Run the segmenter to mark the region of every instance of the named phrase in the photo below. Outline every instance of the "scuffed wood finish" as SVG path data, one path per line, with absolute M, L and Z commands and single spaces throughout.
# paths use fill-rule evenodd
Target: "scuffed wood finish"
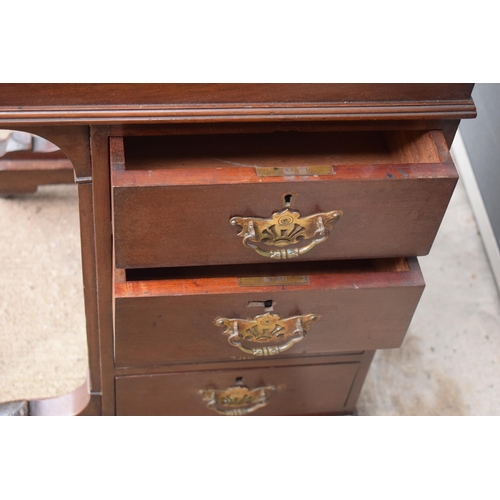
M 253 370 L 246 369 L 219 371 L 205 371 L 190 373 L 175 373 L 158 375 L 117 377 L 116 381 L 117 401 L 117 415 L 218 415 L 207 408 L 207 402 L 202 400 L 199 390 L 214 389 L 224 389 L 234 385 L 239 377 L 250 389 L 265 386 L 275 386 L 276 390 L 270 393 L 268 405 L 256 411 L 254 415 L 348 414 L 353 410 L 348 405 L 349 392 L 360 366 L 359 362 L 318 365 L 308 366 L 306 357 L 300 365 Z
M 124 367 L 253 358 L 228 344 L 224 329 L 215 325 L 214 320 L 219 317 L 248 319 L 269 312 L 285 318 L 310 314 L 319 315 L 320 319 L 311 324 L 309 332 L 303 340 L 285 352 L 272 358 L 277 358 L 302 354 L 309 355 L 400 347 L 424 287 L 424 282 L 416 260 L 411 258 L 409 268 L 400 271 L 399 259 L 385 269 L 366 269 L 362 262 L 358 267 L 354 262 L 347 263 L 345 272 L 340 265 L 329 274 L 327 263 L 307 273 L 309 283 L 297 285 L 241 286 L 237 274 L 233 277 L 188 278 L 159 281 L 138 281 L 115 284 L 115 358 L 117 366 Z M 290 264 L 281 270 L 286 277 L 304 275 L 304 266 Z M 251 303 L 272 301 L 272 310 Z M 252 276 L 261 275 L 258 269 L 248 266 Z

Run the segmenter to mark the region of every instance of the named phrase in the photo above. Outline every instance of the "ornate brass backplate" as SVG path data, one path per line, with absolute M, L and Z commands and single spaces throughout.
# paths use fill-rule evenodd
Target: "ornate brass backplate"
M 199 392 L 205 401 L 209 401 L 206 407 L 222 415 L 233 416 L 245 415 L 251 413 L 268 404 L 268 393 L 277 389 L 273 386 L 260 387 L 255 389 L 250 389 L 243 385 L 237 385 L 221 390 L 200 390 Z
M 214 323 L 218 326 L 227 328 L 223 333 L 228 335 L 228 343 L 246 353 L 256 356 L 266 356 L 275 355 L 285 351 L 304 338 L 308 330 L 311 323 L 319 319 L 319 315 L 311 314 L 283 319 L 277 314 L 267 313 L 251 319 L 227 318 L 216 318 Z M 251 346 L 252 343 L 263 344 L 275 344 L 267 346 Z
M 328 237 L 334 222 L 342 218 L 343 212 L 339 210 L 302 217 L 299 212 L 287 209 L 275 213 L 268 219 L 253 217 L 234 217 L 230 219 L 231 225 L 239 225 L 242 229 L 237 235 L 243 237 L 243 245 L 255 250 L 258 254 L 274 259 L 286 259 L 297 257 L 309 251 L 316 245 L 325 241 Z M 259 247 L 256 243 L 277 247 L 285 247 L 296 244 L 303 240 L 312 240 L 307 246 L 275 250 L 269 250 Z

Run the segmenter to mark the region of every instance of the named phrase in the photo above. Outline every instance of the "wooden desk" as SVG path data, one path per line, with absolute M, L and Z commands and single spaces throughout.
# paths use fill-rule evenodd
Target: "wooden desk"
M 32 414 L 71 412 L 97 415 L 130 414 L 229 412 L 214 394 L 230 379 L 236 381 L 229 399 L 246 385 L 262 385 L 251 406 L 237 407 L 263 414 L 300 413 L 352 413 L 375 348 L 397 347 L 424 285 L 415 259 L 406 258 L 427 253 L 457 179 L 448 152 L 460 120 L 475 117 L 471 84 L 160 84 L 148 85 L 4 84 L 0 86 L 0 127 L 37 134 L 58 145 L 72 163 L 78 185 L 89 360 L 90 405 L 86 386 L 65 398 L 32 403 Z M 234 343 L 215 354 L 213 344 L 225 339 L 223 330 L 208 319 L 219 337 L 206 340 L 201 355 L 194 349 L 202 332 L 193 330 L 188 344 L 174 339 L 165 345 L 169 325 L 160 337 L 145 328 L 146 343 L 137 343 L 137 332 L 125 326 L 134 321 L 149 328 L 151 310 L 183 310 L 170 296 L 189 296 L 174 289 L 201 285 L 214 296 L 245 295 L 245 303 L 263 303 L 254 312 L 264 314 L 267 308 L 259 293 L 240 293 L 241 271 L 226 268 L 231 264 L 244 267 L 246 274 L 257 278 L 306 276 L 312 285 L 285 284 L 283 290 L 315 289 L 323 297 L 326 289 L 336 291 L 323 305 L 318 304 L 323 318 L 311 327 L 306 340 L 277 355 L 257 359 L 244 351 L 232 326 L 225 328 Z M 322 211 L 331 199 L 343 217 L 327 229 L 329 240 L 290 262 L 273 262 L 252 250 L 253 237 L 247 236 L 248 249 L 243 246 L 245 227 L 230 227 L 229 219 L 248 215 L 266 217 L 290 207 L 305 216 Z M 196 215 L 223 210 L 216 205 L 226 188 L 255 198 L 252 210 L 242 203 L 216 228 L 229 237 L 227 245 L 219 239 L 192 240 L 200 247 L 196 257 L 184 242 L 175 260 L 167 258 L 173 233 L 182 233 Z M 328 333 L 321 333 L 328 310 L 353 284 L 357 287 L 381 290 L 381 295 L 360 299 L 356 310 L 361 319 L 354 335 L 323 343 Z M 198 196 L 203 208 L 183 217 L 181 195 L 170 216 L 179 215 L 180 223 L 165 226 L 168 239 L 162 239 L 160 207 L 180 191 L 169 186 L 193 186 L 201 184 L 205 189 L 186 191 L 187 196 Z M 399 292 L 398 321 L 386 324 L 388 334 L 370 335 L 366 327 L 376 310 L 385 312 L 384 298 L 393 285 Z M 211 163 L 212 153 L 225 154 L 223 144 L 228 146 L 227 161 L 250 158 L 255 151 L 266 168 L 280 168 L 273 160 L 284 162 L 278 176 L 260 175 L 251 164 Z M 137 230 L 145 222 L 153 244 L 142 246 Z M 334 264 L 331 272 L 325 262 L 368 258 L 386 261 Z M 265 382 L 270 369 L 284 374 L 282 381 Z M 352 190 L 344 199 L 336 190 L 341 181 Z M 208 305 L 200 299 L 201 315 L 215 315 Z M 146 292 L 159 297 L 154 306 L 140 295 Z M 259 290 L 271 295 L 277 284 L 268 283 Z M 130 216 L 140 207 L 142 219 L 134 223 Z M 371 212 L 382 216 L 372 224 L 365 216 Z M 308 399 L 297 383 L 307 379 Z M 195 314 L 196 300 L 188 305 L 185 314 Z M 225 246 L 225 257 L 215 250 L 217 242 Z M 345 331 L 357 324 L 353 319 L 342 324 Z M 180 163 L 167 165 L 174 151 Z M 368 314 L 365 309 L 375 300 L 378 306 Z M 309 212 L 302 201 L 314 197 Z M 376 230 L 370 238 L 361 237 L 373 226 Z M 379 187 L 383 197 L 374 211 Z M 400 210 L 409 195 L 415 201 Z M 284 296 L 277 295 L 276 304 L 284 305 Z M 361 283 L 354 283 L 352 276 L 361 274 Z M 287 316 L 298 306 L 289 304 Z M 316 236 L 326 234 L 315 226 Z M 358 299 L 343 303 L 346 309 Z M 194 181 L 193 172 L 205 179 Z M 357 198 L 357 209 L 348 203 Z M 383 207 L 393 206 L 382 215 Z M 367 182 L 360 182 L 360 171 Z

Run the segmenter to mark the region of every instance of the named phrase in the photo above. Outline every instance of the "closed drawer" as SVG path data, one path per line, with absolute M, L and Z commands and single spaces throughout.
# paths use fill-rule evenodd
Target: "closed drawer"
M 312 133 L 285 132 L 262 134 L 111 138 L 111 151 L 115 252 L 117 268 L 142 268 L 259 263 L 280 259 L 312 260 L 351 259 L 424 255 L 429 252 L 457 180 L 457 175 L 441 132 L 400 131 L 396 132 Z
M 338 414 L 353 412 L 348 403 L 349 394 L 361 365 L 359 362 L 279 367 L 263 369 L 249 369 L 175 373 L 137 376 L 116 377 L 116 415 L 242 415 L 246 414 L 265 415 Z
M 416 258 L 358 261 L 341 261 L 316 263 L 270 264 L 263 266 L 214 266 L 204 269 L 181 268 L 160 270 L 118 271 L 115 286 L 115 360 L 118 367 L 146 366 L 274 356 L 278 357 L 369 350 L 400 347 L 424 287 L 424 283 Z

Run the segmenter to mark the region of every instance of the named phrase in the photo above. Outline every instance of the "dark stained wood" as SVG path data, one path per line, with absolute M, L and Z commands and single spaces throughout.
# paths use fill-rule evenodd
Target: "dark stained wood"
M 115 411 L 114 391 L 113 334 L 112 299 L 112 287 L 113 279 L 112 260 L 110 188 L 109 163 L 109 130 L 105 127 L 91 127 L 92 166 L 92 191 L 95 243 L 95 257 L 97 292 L 98 320 L 99 341 L 102 379 L 101 383 L 102 393 L 102 409 L 103 415 L 113 415 Z
M 436 128 L 441 129 L 447 144 L 450 149 L 454 139 L 454 138 L 460 124 L 460 120 L 456 119 L 457 120 L 447 120 L 443 121 L 442 126 Z
M 254 123 L 288 121 L 296 122 L 345 120 L 360 121 L 369 118 L 373 120 L 456 120 L 466 118 L 473 118 L 477 115 L 472 101 L 459 104 L 451 103 L 409 105 L 396 107 L 392 105 L 383 106 L 359 106 L 313 107 L 257 107 L 243 106 L 239 108 L 224 108 L 216 110 L 194 109 L 190 107 L 185 109 L 152 109 L 143 105 L 131 110 L 101 108 L 83 111 L 77 107 L 62 112 L 53 110 L 0 111 L 0 125 L 6 128 L 13 128 L 19 125 L 35 125 L 42 123 L 71 126 L 83 123 L 94 125 L 110 125 L 122 123 L 150 124 L 155 123 L 213 123 L 232 122 L 237 123 L 250 122 Z
M 357 273 L 397 272 L 410 270 L 413 259 L 399 258 L 390 258 L 386 259 L 344 260 L 293 262 L 269 260 L 267 263 L 258 265 L 248 264 L 209 266 L 177 267 L 173 268 L 115 269 L 115 283 L 120 286 L 115 286 L 115 291 L 122 296 L 133 296 L 142 289 L 131 282 L 148 281 L 169 281 L 161 285 L 163 289 L 174 289 L 187 280 L 206 280 L 217 279 L 219 284 L 222 278 L 240 278 L 275 277 L 289 274 L 293 271 L 294 275 L 314 276 L 334 273 L 338 275 Z
M 238 122 L 190 123 L 192 122 L 180 123 L 174 122 L 157 124 L 153 126 L 145 124 L 117 124 L 110 126 L 110 135 L 115 137 L 189 135 L 241 134 L 281 132 L 337 132 L 414 130 L 424 131 L 429 130 L 442 130 L 447 123 L 456 123 L 456 121 L 436 120 L 408 120 L 371 120 L 349 121 L 342 120 L 330 121 L 295 121 L 289 120 L 277 122 Z
M 85 309 L 88 355 L 89 361 L 89 374 L 90 390 L 95 393 L 101 392 L 101 358 L 98 319 L 97 287 L 96 268 L 95 234 L 92 187 L 90 183 L 78 184 L 79 215 L 81 242 L 82 268 Z
M 155 105 L 168 103 L 175 104 L 238 103 L 308 102 L 315 103 L 335 102 L 400 101 L 470 100 L 473 84 L 337 84 L 223 84 L 37 84 L 0 84 L 0 106 L 25 106 L 118 105 L 123 106 L 133 104 Z
M 36 157 L 32 159 L 0 158 L 0 195 L 13 195 L 25 193 L 35 193 L 39 185 L 61 184 L 74 183 L 74 172 L 73 167 L 70 161 L 66 159 L 48 159 Z
M 279 199 L 286 193 L 293 193 L 297 200 L 294 208 L 305 216 L 337 209 L 343 210 L 344 214 L 341 220 L 335 224 L 328 240 L 294 261 L 357 258 L 367 258 L 406 255 L 426 255 L 429 251 L 456 183 L 456 177 L 448 179 L 398 181 L 385 179 L 377 185 L 369 181 L 338 182 L 329 187 L 326 182 L 299 186 L 291 183 L 254 185 L 249 190 L 244 186 L 231 186 L 231 199 L 223 188 L 198 188 L 170 190 L 160 195 L 151 188 L 114 198 L 119 208 L 116 221 L 117 265 L 124 267 L 185 266 L 234 263 L 262 263 L 270 260 L 243 246 L 237 229 L 228 225 L 232 216 L 253 216 L 265 218 L 281 210 Z M 155 218 L 147 209 L 146 202 L 165 207 L 163 218 Z M 175 205 L 183 211 L 178 216 L 169 209 Z M 204 197 L 208 204 L 206 208 L 195 202 Z M 132 214 L 130 206 L 136 206 L 136 212 Z M 397 177 L 388 168 L 387 173 Z M 166 205 L 167 198 L 172 205 Z
M 362 356 L 359 370 L 358 370 L 352 385 L 346 404 L 346 410 L 347 408 L 350 414 L 354 413 L 356 408 L 356 404 L 360 394 L 362 387 L 374 356 L 375 351 L 365 351 Z
M 280 373 L 292 391 L 280 393 L 261 414 L 352 414 L 374 351 L 360 351 L 363 340 L 394 340 L 387 325 L 406 322 L 423 286 L 416 259 L 409 259 L 406 266 L 400 256 L 428 251 L 457 178 L 448 151 L 461 119 L 476 116 L 471 94 L 473 84 L 100 84 L 0 84 L 0 127 L 34 133 L 58 145 L 73 163 L 79 187 L 83 261 L 92 400 L 83 414 L 115 414 L 115 379 L 119 414 L 204 414 L 196 390 L 215 383 L 232 384 L 239 375 L 248 383 L 268 383 Z M 312 305 L 325 303 L 324 293 L 364 297 L 355 320 L 363 324 L 378 305 L 392 301 L 392 309 L 371 328 L 364 328 L 355 351 L 325 352 L 320 344 L 309 357 L 301 345 L 314 340 L 316 322 L 305 340 L 280 357 L 243 359 L 232 353 L 216 359 L 196 354 L 196 334 L 189 325 L 199 324 L 213 297 L 237 312 L 239 298 L 277 293 L 276 308 L 286 305 L 284 297 L 309 296 L 324 292 Z M 292 286 L 239 290 L 229 265 L 253 261 L 228 223 L 224 233 L 216 234 L 228 221 L 228 214 L 268 216 L 282 208 L 279 204 L 285 191 L 294 194 L 292 209 L 307 213 L 335 209 L 346 212 L 326 243 L 313 249 L 299 265 L 308 266 L 312 284 L 299 289 Z M 302 133 L 302 139 L 291 144 L 297 159 L 318 162 L 317 151 L 296 152 L 309 143 L 303 135 L 333 134 L 342 137 L 339 132 L 357 133 L 359 138 L 384 136 L 383 144 L 367 140 L 344 143 L 344 154 L 351 162 L 331 160 L 336 172 L 329 178 L 258 178 L 249 172 L 253 168 L 215 164 L 201 140 L 191 140 L 190 167 L 175 165 L 176 158 L 158 162 L 153 149 L 139 147 L 135 165 L 125 147 L 118 156 L 122 135 L 140 143 L 136 136 L 212 135 L 211 143 L 223 134 L 231 134 L 215 157 L 231 161 L 230 150 L 255 133 L 271 135 L 276 131 Z M 115 221 L 117 262 L 124 265 L 123 250 L 133 255 L 128 267 L 179 266 L 183 269 L 116 270 L 117 303 L 142 305 L 135 315 L 120 305 L 116 310 L 118 322 L 144 320 L 133 333 L 128 323 L 128 348 L 136 341 L 137 350 L 128 354 L 137 367 L 114 366 L 112 214 L 108 139 L 115 150 Z M 151 333 L 154 302 L 181 301 L 188 305 L 166 311 L 169 315 L 185 310 L 191 321 L 160 338 Z M 371 244 L 374 256 L 399 258 L 361 265 L 356 275 L 346 263 L 344 273 L 321 259 L 364 256 Z M 230 350 L 220 329 L 204 333 L 203 348 L 214 351 L 221 341 Z M 259 161 L 271 163 L 287 158 L 264 149 Z M 138 342 L 139 331 L 149 328 L 152 345 Z M 277 270 L 295 267 L 293 262 L 266 262 Z M 346 336 L 350 324 L 338 329 L 342 340 L 356 344 Z M 163 348 L 165 341 L 177 343 L 178 354 Z M 336 273 L 336 286 L 323 277 L 329 272 Z M 333 338 L 333 327 L 322 338 Z M 221 264 L 219 278 L 213 264 Z M 323 272 L 314 272 L 315 266 L 323 266 Z M 216 341 L 208 345 L 212 332 Z
M 296 131 L 303 132 L 335 132 L 372 131 L 417 130 L 422 131 L 441 130 L 445 138 L 448 148 L 451 148 L 460 120 L 440 120 L 436 119 L 406 120 L 391 120 L 327 121 L 295 121 L 287 120 L 279 122 L 249 122 L 227 123 L 223 122 L 203 123 L 168 123 L 158 124 L 153 127 L 145 124 L 119 124 L 110 126 L 110 135 L 116 137 L 139 136 L 196 135 L 207 134 L 268 133 L 279 131 L 284 132 Z
M 365 165 L 395 163 L 434 163 L 440 161 L 431 131 L 409 131 L 374 132 L 336 132 L 332 133 L 286 132 L 243 134 L 234 134 L 152 137 L 125 137 L 123 151 L 116 141 L 116 151 L 112 149 L 113 161 L 113 169 L 130 171 L 139 170 L 156 170 L 180 168 L 214 168 L 231 166 L 268 167 L 352 165 L 359 164 Z
M 238 377 L 243 378 L 243 383 L 251 389 L 271 385 L 277 389 L 270 393 L 268 405 L 256 411 L 254 415 L 348 414 L 352 410 L 345 406 L 357 372 L 360 368 L 359 363 L 338 363 L 338 364 L 291 366 L 255 370 L 247 369 L 219 371 L 204 371 L 192 373 L 174 373 L 162 375 L 116 377 L 117 405 L 117 415 L 218 415 L 207 408 L 198 391 L 209 389 L 224 389 L 234 385 Z
M 331 354 L 327 354 L 305 357 L 300 354 L 282 357 L 278 356 L 263 358 L 254 357 L 246 359 L 239 359 L 239 358 L 214 361 L 207 360 L 195 364 L 191 363 L 178 363 L 171 365 L 144 366 L 142 367 L 116 367 L 115 372 L 116 376 L 141 375 L 164 374 L 178 372 L 210 371 L 217 370 L 236 370 L 241 368 L 250 369 L 259 369 L 263 367 L 281 367 L 305 364 L 309 365 L 322 364 L 362 362 L 365 358 L 366 352 L 362 351 L 346 352 Z
M 89 181 L 91 174 L 90 151 L 90 131 L 89 126 L 84 125 L 80 125 L 68 127 L 64 126 L 47 126 L 43 125 L 27 126 L 19 123 L 15 123 L 10 127 L 1 127 L 30 133 L 41 137 L 51 142 L 60 148 L 61 150 L 71 162 L 75 171 L 76 182 L 84 181 Z
M 400 271 L 397 265 L 391 270 L 371 271 L 358 269 L 350 263 L 350 270 L 327 273 L 325 269 L 308 274 L 309 284 L 244 287 L 239 284 L 238 277 L 177 279 L 161 281 L 140 281 L 115 284 L 115 357 L 117 366 L 124 367 L 207 361 L 253 357 L 228 344 L 224 329 L 216 326 L 214 320 L 219 317 L 248 319 L 267 312 L 263 307 L 248 307 L 251 302 L 273 301 L 272 312 L 286 318 L 299 315 L 314 314 L 322 317 L 312 325 L 305 339 L 277 357 L 300 354 L 309 355 L 400 347 L 424 287 L 423 279 L 415 259 L 412 260 L 416 269 Z M 296 276 L 303 274 L 303 270 L 289 263 L 283 275 Z
M 341 209 L 345 215 L 333 226 L 329 239 L 295 260 L 299 261 L 425 255 L 429 252 L 459 176 L 448 155 L 446 163 L 429 163 L 442 161 L 446 145 L 439 132 L 407 132 L 403 134 L 347 135 L 341 149 L 324 150 L 328 145 L 328 134 L 320 141 L 311 144 L 322 152 L 314 157 L 307 144 L 295 148 L 295 154 L 286 156 L 285 152 L 290 142 L 286 136 L 273 150 L 269 142 L 249 157 L 254 140 L 233 145 L 227 140 L 229 153 L 225 156 L 191 152 L 189 138 L 168 155 L 170 141 L 162 151 L 157 140 L 152 143 L 146 140 L 144 149 L 139 141 L 131 145 L 131 167 L 142 169 L 130 170 L 125 141 L 125 171 L 123 167 L 121 147 L 117 151 L 119 168 L 113 172 L 114 228 L 116 264 L 118 268 L 167 267 L 243 263 L 263 263 L 270 260 L 243 246 L 238 229 L 228 223 L 233 216 L 270 218 L 273 213 L 281 211 L 283 194 L 292 194 L 292 208 L 304 216 Z M 257 175 L 254 165 L 267 167 L 278 166 L 333 166 L 332 175 L 267 177 Z M 198 137 L 209 152 L 214 152 L 210 142 L 211 136 Z M 135 155 L 137 150 L 144 150 L 143 165 Z M 393 142 L 388 149 L 384 137 Z M 235 149 L 246 153 L 235 157 Z M 225 135 L 216 146 L 225 143 Z M 362 152 L 355 149 L 357 142 Z M 406 163 L 417 160 L 421 163 Z M 348 163 L 352 159 L 359 163 Z
M 409 271 L 420 271 L 417 260 L 413 258 L 396 258 L 394 259 L 377 259 L 311 262 L 269 262 L 265 264 L 253 265 L 212 266 L 200 267 L 140 269 L 130 270 L 117 270 L 115 275 L 120 278 L 115 282 L 114 293 L 116 298 L 128 298 L 175 295 L 198 295 L 202 286 L 206 293 L 244 293 L 250 287 L 257 286 L 259 290 L 268 291 L 281 290 L 283 286 L 292 286 L 294 290 L 309 290 L 312 284 L 320 287 L 326 285 L 333 275 L 338 284 L 344 284 L 349 288 L 353 276 L 361 275 L 368 286 L 377 285 L 382 275 L 391 276 L 400 283 L 416 278 Z M 241 279 L 260 277 L 285 277 L 287 276 L 308 276 L 307 280 L 285 285 L 278 281 L 261 286 L 261 279 L 258 285 L 241 283 Z
M 19 151 L 12 151 L 7 153 L 0 157 L 0 161 L 9 160 L 28 160 L 32 161 L 47 160 L 65 160 L 68 165 L 71 165 L 65 154 L 60 150 L 53 151 L 49 152 L 35 152 L 31 150 L 21 150 Z
M 27 123 L 107 124 L 140 122 L 145 123 L 173 121 L 197 121 L 201 122 L 228 121 L 334 120 L 345 119 L 354 120 L 373 119 L 452 119 L 471 118 L 475 116 L 475 108 L 471 98 L 473 84 L 156 84 L 138 85 L 116 84 L 25 84 L 21 85 L 3 84 L 0 90 L 0 124 Z

